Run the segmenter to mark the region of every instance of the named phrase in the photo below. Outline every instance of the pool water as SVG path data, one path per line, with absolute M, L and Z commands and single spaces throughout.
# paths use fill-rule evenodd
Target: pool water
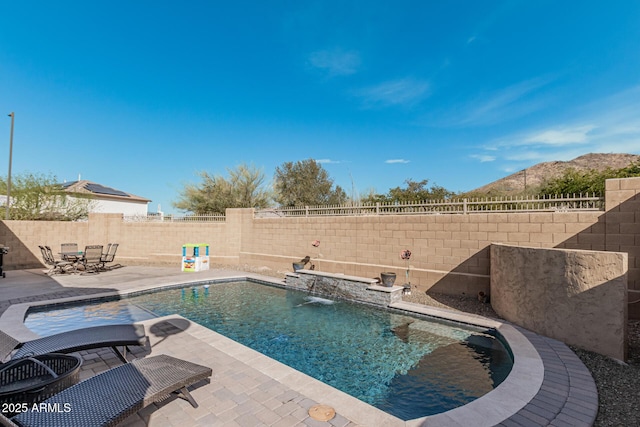
M 133 322 L 176 313 L 213 330 L 404 420 L 408 420 L 438 413 L 463 405 L 489 392 L 505 379 L 512 367 L 512 359 L 509 352 L 491 332 L 483 329 L 434 321 L 344 301 L 333 301 L 290 290 L 249 282 L 235 282 L 160 291 L 136 296 L 122 300 L 30 312 L 25 322 L 29 328 L 42 335 L 95 325 Z

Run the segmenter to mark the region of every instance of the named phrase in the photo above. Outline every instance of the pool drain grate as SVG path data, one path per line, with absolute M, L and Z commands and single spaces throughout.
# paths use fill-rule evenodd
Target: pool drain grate
M 331 406 L 319 404 L 314 406 L 310 408 L 308 412 L 309 416 L 315 420 L 322 421 L 328 421 L 335 417 L 335 411 Z

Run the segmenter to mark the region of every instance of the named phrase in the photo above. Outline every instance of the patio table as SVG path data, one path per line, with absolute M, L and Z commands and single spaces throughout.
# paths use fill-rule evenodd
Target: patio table
M 83 257 L 83 251 L 78 251 L 76 252 L 59 252 L 59 254 L 65 261 L 74 262 L 74 263 L 80 261 Z

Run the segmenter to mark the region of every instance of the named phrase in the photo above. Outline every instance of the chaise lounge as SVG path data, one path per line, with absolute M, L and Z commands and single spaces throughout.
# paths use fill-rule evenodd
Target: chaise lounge
M 29 356 L 35 356 L 50 353 L 70 353 L 83 350 L 107 347 L 111 347 L 122 362 L 127 364 L 126 353 L 127 346 L 145 346 L 149 340 L 145 334 L 144 325 L 125 324 L 123 325 L 110 325 L 85 328 L 61 333 L 29 341 L 22 343 L 4 332 L 0 330 L 0 361 L 7 359 L 12 360 Z M 124 347 L 123 351 L 119 352 L 118 346 Z
M 41 426 L 72 427 L 114 426 L 138 411 L 152 404 L 167 399 L 174 393 L 187 400 L 194 408 L 198 406 L 187 388 L 210 377 L 213 373 L 210 368 L 165 355 L 161 355 L 135 360 L 130 363 L 119 366 L 87 379 L 51 397 L 40 404 L 50 408 L 62 408 L 58 411 L 27 411 L 9 419 L 0 414 L 0 424 L 11 427 L 37 427 Z M 64 412 L 64 408 L 69 408 L 69 412 Z

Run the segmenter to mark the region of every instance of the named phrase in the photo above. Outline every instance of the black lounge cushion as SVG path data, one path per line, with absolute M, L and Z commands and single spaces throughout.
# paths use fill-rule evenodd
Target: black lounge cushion
M 114 426 L 150 404 L 164 400 L 174 393 L 181 393 L 194 407 L 198 407 L 186 387 L 206 379 L 213 374 L 210 368 L 165 355 L 160 355 L 133 361 L 101 373 L 65 390 L 42 403 L 52 407 L 69 408 L 69 412 L 23 412 L 10 420 L 18 426 L 42 426 L 71 427 Z

